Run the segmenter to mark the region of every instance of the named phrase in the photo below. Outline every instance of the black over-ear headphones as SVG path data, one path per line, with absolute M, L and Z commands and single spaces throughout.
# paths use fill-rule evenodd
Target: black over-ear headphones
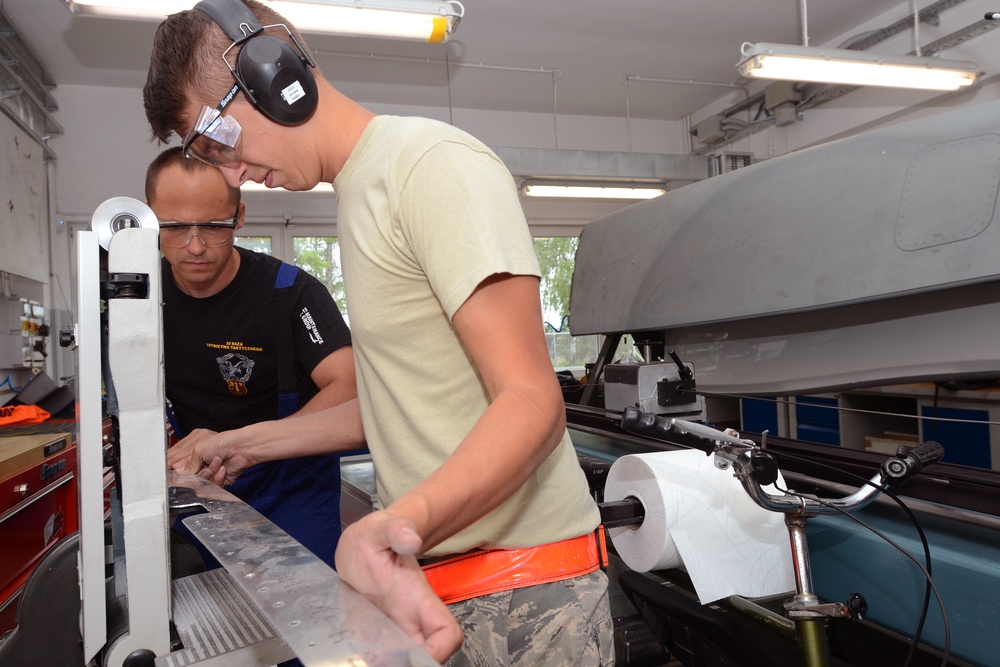
M 222 54 L 237 84 L 252 105 L 268 118 L 280 124 L 293 125 L 304 122 L 312 116 L 318 106 L 318 90 L 313 74 L 308 68 L 315 67 L 315 63 L 295 36 L 281 23 L 297 48 L 298 53 L 286 42 L 276 37 L 264 34 L 264 28 L 249 8 L 240 0 L 200 0 L 194 8 L 209 15 L 233 41 L 233 46 L 244 44 L 233 67 Z

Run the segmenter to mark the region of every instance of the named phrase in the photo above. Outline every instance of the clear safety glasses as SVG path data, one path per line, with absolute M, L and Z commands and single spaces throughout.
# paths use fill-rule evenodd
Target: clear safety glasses
M 242 137 L 240 124 L 230 116 L 224 116 L 223 112 L 240 89 L 235 85 L 216 107 L 202 106 L 194 124 L 183 140 L 182 149 L 186 157 L 195 158 L 216 167 L 229 167 L 237 165 L 241 162 Z
M 194 236 L 198 237 L 202 244 L 208 247 L 216 247 L 225 246 L 233 240 L 238 222 L 238 206 L 237 211 L 231 220 L 223 221 L 178 222 L 166 221 L 159 221 L 159 234 L 161 246 L 171 248 L 185 248 Z

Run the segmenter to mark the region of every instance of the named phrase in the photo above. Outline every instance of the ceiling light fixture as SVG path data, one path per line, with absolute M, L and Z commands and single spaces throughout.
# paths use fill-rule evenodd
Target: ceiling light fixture
M 979 74 L 978 66 L 972 62 L 913 56 L 898 56 L 870 53 L 863 51 L 765 43 L 744 43 L 741 50 L 743 58 L 736 66 L 741 75 L 747 78 L 758 78 L 864 86 L 875 86 L 941 90 L 954 90 L 974 84 Z
M 282 15 L 303 33 L 316 33 L 406 39 L 438 43 L 445 42 L 455 30 L 464 13 L 464 6 L 456 0 L 261 0 Z M 154 3 L 149 0 L 64 0 L 70 10 L 75 13 L 159 21 L 169 14 L 192 8 L 195 0 L 162 0 Z
M 521 191 L 525 196 L 534 197 L 603 199 L 636 200 L 650 199 L 666 193 L 667 189 L 664 183 L 647 183 L 625 182 L 617 183 L 609 181 L 576 182 L 553 180 L 546 181 L 540 180 L 529 180 L 522 183 Z

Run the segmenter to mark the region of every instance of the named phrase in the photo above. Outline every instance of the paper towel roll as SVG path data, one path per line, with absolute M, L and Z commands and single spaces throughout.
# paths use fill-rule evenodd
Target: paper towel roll
M 641 501 L 646 511 L 642 526 L 613 528 L 608 531 L 616 550 L 630 568 L 637 571 L 677 568 L 686 569 L 703 605 L 733 594 L 749 597 L 760 597 L 793 591 L 795 587 L 788 533 L 781 514 L 766 510 L 756 505 L 730 470 L 720 470 L 714 466 L 713 458 L 693 449 L 622 456 L 612 465 L 605 486 L 605 502 L 634 497 Z

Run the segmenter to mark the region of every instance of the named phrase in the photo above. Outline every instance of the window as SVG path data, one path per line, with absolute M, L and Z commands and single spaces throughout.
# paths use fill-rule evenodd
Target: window
M 345 297 L 338 242 L 335 236 L 293 236 L 293 242 L 294 264 L 307 271 L 325 285 L 339 306 L 344 307 Z
M 274 225 L 263 223 L 249 223 L 237 234 L 236 245 L 246 249 L 271 255 L 305 270 L 325 285 L 344 313 L 344 293 L 338 242 L 333 225 Z
M 536 237 L 535 246 L 542 273 L 540 288 L 544 319 L 544 330 L 551 360 L 557 369 L 572 369 L 578 373 L 598 359 L 603 336 L 572 336 L 569 306 L 570 291 L 578 240 L 577 236 Z M 254 223 L 248 225 L 237 236 L 237 244 L 245 248 L 270 254 L 295 264 L 315 277 L 325 285 L 347 318 L 338 240 L 332 225 L 286 226 L 281 227 Z M 624 341 L 615 358 L 631 347 Z M 312 234 L 302 234 L 303 230 Z
M 272 240 L 270 236 L 247 236 L 237 235 L 234 244 L 245 249 L 270 255 L 274 254 L 272 246 Z
M 571 335 L 570 292 L 578 241 L 578 237 L 540 237 L 535 239 L 535 247 L 541 269 L 541 294 L 544 328 L 550 357 L 556 370 L 566 369 L 583 370 L 586 365 L 596 361 L 600 352 L 601 336 L 593 335 L 575 337 Z

